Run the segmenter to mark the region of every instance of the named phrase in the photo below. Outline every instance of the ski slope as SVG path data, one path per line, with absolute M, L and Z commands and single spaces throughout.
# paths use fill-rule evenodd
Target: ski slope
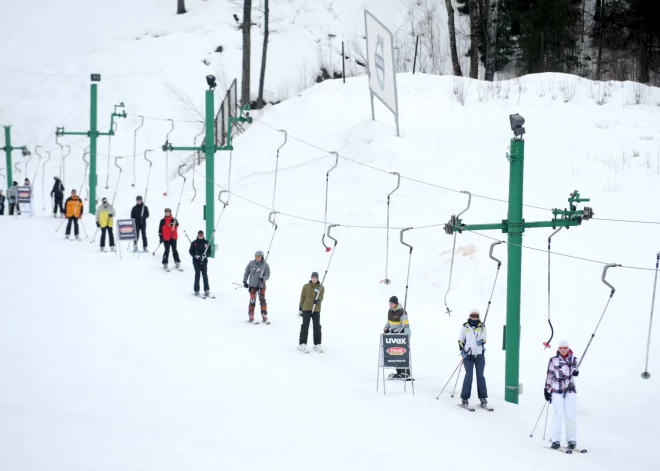
M 631 83 L 597 84 L 568 75 L 542 74 L 490 85 L 476 81 L 418 74 L 398 76 L 402 138 L 396 138 L 393 118 L 380 105 L 372 122 L 366 77 L 322 83 L 278 105 L 254 114 L 255 123 L 234 141 L 230 187 L 232 194 L 215 236 L 219 251 L 208 267 L 214 300 L 191 297 L 193 272 L 183 230 L 192 236 L 203 226 L 204 167 L 188 170 L 186 185 L 174 174 L 186 153 L 156 151 L 148 191 L 150 250 L 157 248 L 156 228 L 164 207 L 179 208 L 183 272 L 163 273 L 158 256 L 102 253 L 90 242 L 95 226 L 92 216 L 83 217 L 89 238 L 69 243 L 46 208 L 60 149 L 49 139 L 55 125 L 78 131 L 87 125 L 87 81 L 0 75 L 17 103 L 2 102 L 2 120 L 13 124 L 14 143 L 49 148 L 54 156 L 46 168 L 46 194 L 42 194 L 41 166 L 35 182 L 35 217 L 0 218 L 1 301 L 0 339 L 0 470 L 274 470 L 308 467 L 315 469 L 429 469 L 470 466 L 480 470 L 528 470 L 537 465 L 595 471 L 651 466 L 658 435 L 657 333 L 651 345 L 650 380 L 642 379 L 654 271 L 612 268 L 607 278 L 617 289 L 576 381 L 578 390 L 578 443 L 589 454 L 566 457 L 543 448 L 543 418 L 533 438 L 528 437 L 543 405 L 541 391 L 550 352 L 541 345 L 548 338 L 546 230 L 528 230 L 523 253 L 523 277 L 520 405 L 504 403 L 504 352 L 500 349 L 505 313 L 506 263 L 502 267 L 488 319 L 489 335 L 486 374 L 493 413 L 457 409 L 450 387 L 435 399 L 459 361 L 455 338 L 471 307 L 485 311 L 497 268 L 487 254 L 496 232 L 458 235 L 448 316 L 443 301 L 448 284 L 452 240 L 440 226 L 466 207 L 466 196 L 446 188 L 507 200 L 509 115 L 517 111 L 527 119 L 525 203 L 543 208 L 566 207 L 569 192 L 578 189 L 599 218 L 658 221 L 660 134 L 658 125 L 660 90 L 647 88 L 644 103 L 634 104 L 639 87 Z M 555 346 L 564 336 L 580 358 L 606 304 L 609 289 L 599 281 L 603 264 L 554 255 L 552 259 L 552 314 Z M 659 248 L 660 226 L 593 220 L 553 237 L 553 251 L 598 261 L 651 269 Z M 195 100 L 202 99 L 204 65 L 172 67 L 149 76 L 109 79 L 100 84 L 100 115 L 107 116 L 116 102 L 125 101 L 127 112 L 162 119 L 190 119 L 163 84 L 178 73 L 179 87 Z M 121 121 L 110 154 L 125 157 L 122 175 L 103 156 L 99 160 L 99 197 L 111 197 L 119 180 L 115 209 L 127 218 L 137 194 L 144 195 L 149 167 L 141 151 L 161 146 L 170 122 L 148 118 L 138 136 L 135 180 L 132 173 L 133 131 L 141 121 L 133 116 Z M 375 388 L 378 339 L 392 294 L 404 299 L 409 250 L 398 243 L 399 228 L 415 227 L 404 236 L 414 247 L 408 295 L 416 395 L 398 382 L 387 382 L 387 396 Z M 326 172 L 334 165 L 333 150 L 343 157 L 329 178 L 327 223 L 340 224 L 332 233 L 339 240 L 327 277 L 322 317 L 324 354 L 297 352 L 299 291 L 312 271 L 324 272 L 330 256 L 323 247 Z M 92 53 L 81 45 L 52 61 L 63 74 L 89 73 L 103 62 L 109 75 L 124 73 L 147 60 L 144 49 L 127 47 L 101 24 L 85 23 L 79 27 L 102 32 Z M 235 286 L 256 249 L 267 251 L 273 232 L 267 218 L 274 201 L 278 224 L 269 259 L 272 275 L 267 294 L 271 325 L 247 326 L 248 294 Z M 506 203 L 475 196 L 463 218 L 466 223 L 497 222 L 506 217 Z M 66 167 L 66 192 L 83 182 L 85 140 L 65 139 L 73 148 Z M 178 122 L 169 140 L 175 145 L 190 145 L 200 130 L 195 124 Z M 229 154 L 216 155 L 216 191 L 229 187 Z M 41 20 L 54 39 L 43 48 L 75 44 L 74 35 Z M 184 57 L 201 32 L 172 29 L 181 47 L 172 57 Z M 386 197 L 397 184 L 393 171 L 405 177 L 391 201 L 388 273 L 386 267 Z M 551 211 L 526 207 L 525 220 L 548 220 Z M 276 150 L 283 142 L 281 128 L 290 136 L 279 154 L 277 190 L 273 199 Z M 139 27 L 135 14 L 119 28 Z M 494 253 L 507 262 L 503 244 Z M 99 153 L 106 155 L 107 139 L 100 142 Z

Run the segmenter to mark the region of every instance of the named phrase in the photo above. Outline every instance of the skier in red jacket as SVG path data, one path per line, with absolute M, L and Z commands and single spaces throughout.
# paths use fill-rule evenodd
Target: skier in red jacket
M 167 270 L 170 248 L 172 249 L 173 258 L 177 269 L 180 269 L 180 258 L 177 249 L 178 229 L 179 223 L 171 214 L 170 208 L 165 208 L 165 217 L 160 221 L 159 228 L 159 234 L 160 242 L 164 244 L 165 250 L 162 261 L 163 268 Z

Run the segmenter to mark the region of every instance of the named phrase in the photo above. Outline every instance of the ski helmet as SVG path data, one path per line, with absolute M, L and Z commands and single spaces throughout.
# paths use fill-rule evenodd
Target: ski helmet
M 256 251 L 255 255 L 256 256 L 254 257 L 259 256 L 263 258 L 264 256 L 264 255 L 263 251 L 259 250 L 260 251 Z

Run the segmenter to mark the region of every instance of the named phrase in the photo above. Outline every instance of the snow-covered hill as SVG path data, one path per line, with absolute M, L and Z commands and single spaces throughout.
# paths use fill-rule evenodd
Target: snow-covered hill
M 475 193 L 464 222 L 498 222 L 506 216 L 507 199 L 509 114 L 517 111 L 526 118 L 526 201 L 526 220 L 551 219 L 550 208 L 567 206 L 568 193 L 578 188 L 600 218 L 554 236 L 552 250 L 590 260 L 651 269 L 659 248 L 660 225 L 611 222 L 603 219 L 659 221 L 660 90 L 629 83 L 597 84 L 570 76 L 547 74 L 492 84 L 449 77 L 399 74 L 402 138 L 396 138 L 392 117 L 378 105 L 376 122 L 371 117 L 366 77 L 324 82 L 262 113 L 233 144 L 230 203 L 216 233 L 218 252 L 209 269 L 215 301 L 192 298 L 192 266 L 181 242 L 185 272 L 163 273 L 157 256 L 99 254 L 97 244 L 67 242 L 46 209 L 31 219 L 0 217 L 1 303 L 0 324 L 0 468 L 10 470 L 69 470 L 290 469 L 432 469 L 471 466 L 486 470 L 525 470 L 539 466 L 597 470 L 652 466 L 652 451 L 660 433 L 655 353 L 660 345 L 653 338 L 649 380 L 642 379 L 654 271 L 613 268 L 608 278 L 617 290 L 585 360 L 578 381 L 578 442 L 590 453 L 569 458 L 543 449 L 541 423 L 532 440 L 528 436 L 543 406 L 541 391 L 549 352 L 541 344 L 548 339 L 546 229 L 527 232 L 523 257 L 522 344 L 520 405 L 504 403 L 504 352 L 500 349 L 505 313 L 506 263 L 500 273 L 489 316 L 488 387 L 495 413 L 466 413 L 456 407 L 449 388 L 435 399 L 458 363 L 456 337 L 470 307 L 486 308 L 496 271 L 487 251 L 497 232 L 459 235 L 447 317 L 443 301 L 448 282 L 452 240 L 440 226 L 466 206 L 465 196 L 451 189 Z M 14 49 L 2 49 L 2 61 L 19 69 L 84 77 L 78 80 L 0 72 L 3 90 L 1 122 L 13 124 L 14 144 L 42 145 L 59 156 L 51 136 L 56 126 L 84 130 L 88 115 L 88 72 L 101 71 L 101 125 L 116 102 L 124 101 L 131 118 L 121 121 L 110 152 L 126 158 L 114 206 L 126 217 L 137 195 L 145 193 L 149 167 L 140 151 L 161 146 L 170 127 L 167 118 L 191 120 L 171 91 L 174 87 L 202 105 L 206 67 L 200 60 L 211 48 L 230 43 L 208 24 L 211 11 L 236 48 L 241 38 L 231 27 L 233 8 L 225 1 L 190 2 L 190 14 L 175 18 L 173 5 L 142 1 L 101 3 L 67 1 L 58 8 L 43 4 L 33 29 L 49 40 L 28 46 L 24 25 L 36 5 L 17 3 L 11 22 L 1 17 Z M 603 264 L 555 255 L 552 260 L 552 316 L 556 340 L 566 336 L 580 357 L 608 300 L 609 290 L 599 281 Z M 388 396 L 374 390 L 378 341 L 391 295 L 405 296 L 408 250 L 397 241 L 402 227 L 413 250 L 408 299 L 414 346 L 415 397 L 399 383 L 388 383 Z M 146 201 L 153 215 L 149 221 L 150 248 L 156 248 L 156 225 L 164 207 L 176 208 L 182 194 L 179 218 L 188 235 L 203 227 L 203 167 L 193 180 L 165 179 L 187 154 L 156 152 Z M 330 256 L 323 246 L 326 171 L 334 164 L 333 150 L 343 157 L 329 179 L 327 222 L 342 225 L 333 231 L 339 242 L 328 274 L 322 320 L 326 353 L 303 355 L 296 351 L 299 291 L 312 271 L 324 272 Z M 272 326 L 246 326 L 247 295 L 235 287 L 255 250 L 267 250 L 273 233 L 267 218 L 272 207 L 276 150 L 283 142 L 281 128 L 290 136 L 280 153 L 275 208 L 279 213 L 269 261 L 273 272 L 267 295 Z M 74 149 L 67 161 L 67 190 L 81 185 L 85 140 L 62 139 Z M 291 62 L 272 62 L 272 77 L 284 78 L 300 63 L 274 38 L 271 49 Z M 188 146 L 200 131 L 195 123 L 178 122 L 169 141 Z M 112 196 L 119 173 L 111 167 L 108 191 L 104 187 L 107 159 L 100 157 L 99 196 Z M 228 187 L 229 154 L 217 154 L 216 190 Z M 404 177 L 391 202 L 388 269 L 386 265 L 386 196 L 397 184 L 393 171 Z M 139 113 L 149 117 L 139 134 L 134 188 L 131 158 Z M 303 33 L 287 24 L 280 35 L 303 51 Z M 48 205 L 40 169 L 34 187 L 37 210 Z M 227 79 L 238 75 L 239 49 L 224 67 Z M 355 29 L 362 26 L 361 2 L 335 2 L 356 12 Z M 46 193 L 59 164 L 55 157 L 46 168 Z M 295 13 L 303 2 L 272 2 Z M 94 220 L 84 217 L 86 231 L 92 237 Z M 506 262 L 506 252 L 501 244 L 495 254 Z M 127 77 L 109 77 L 138 72 L 154 73 Z M 98 148 L 106 155 L 107 139 Z M 327 20 L 327 13 L 308 11 Z M 388 275 L 393 284 L 378 283 Z

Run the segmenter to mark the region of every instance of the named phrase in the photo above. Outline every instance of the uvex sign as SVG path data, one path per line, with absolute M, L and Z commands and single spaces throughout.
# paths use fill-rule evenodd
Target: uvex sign
M 387 338 L 386 336 L 385 341 L 385 343 L 388 344 L 407 345 L 407 339 L 405 338 Z

